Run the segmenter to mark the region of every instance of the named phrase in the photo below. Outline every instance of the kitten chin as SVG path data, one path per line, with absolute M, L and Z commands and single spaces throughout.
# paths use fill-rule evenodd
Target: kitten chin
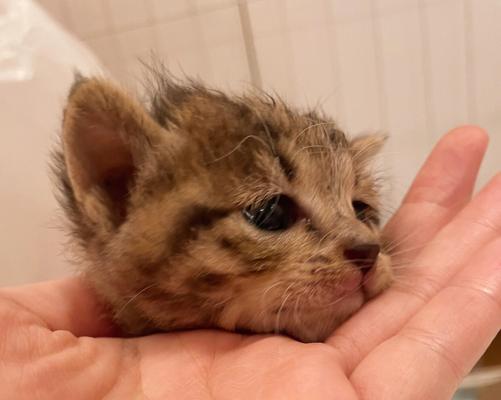
M 286 335 L 303 342 L 322 342 L 332 334 L 334 330 L 358 310 L 364 304 L 364 295 L 360 292 L 350 294 L 350 295 L 337 302 L 331 302 L 331 304 L 318 304 L 314 306 L 299 308 L 293 304 L 289 307 L 273 311 L 266 315 L 262 315 L 257 322 L 254 315 L 247 316 L 240 314 L 236 323 L 227 315 L 231 315 L 231 309 L 221 315 L 218 325 L 227 330 L 239 332 L 279 333 Z M 241 313 L 242 309 L 237 311 Z
M 241 332 L 280 333 L 304 342 L 321 342 L 331 335 L 335 329 L 360 309 L 365 302 L 375 297 L 387 288 L 392 280 L 388 256 L 380 255 L 376 264 L 368 275 L 364 277 L 356 274 L 349 280 L 334 279 L 330 280 L 326 279 L 311 281 L 298 280 L 284 289 L 281 300 L 271 302 L 279 306 L 274 309 L 269 309 L 269 302 L 258 301 L 250 295 L 246 299 L 243 295 L 238 301 L 227 303 L 217 320 L 217 325 L 227 330 Z M 240 301 L 245 298 L 245 302 Z
M 342 322 L 389 285 L 392 278 L 391 263 L 379 225 L 380 202 L 378 181 L 372 171 L 371 162 L 383 144 L 384 136 L 370 135 L 350 139 L 325 115 L 314 111 L 304 112 L 262 93 L 232 96 L 207 88 L 198 82 L 179 82 L 160 70 L 155 75 L 148 104 L 142 105 L 108 80 L 79 77 L 70 92 L 64 115 L 61 148 L 55 152 L 53 167 L 59 183 L 59 197 L 85 277 L 111 310 L 117 323 L 129 334 L 201 328 L 217 328 L 264 333 L 283 333 L 305 342 L 323 340 Z

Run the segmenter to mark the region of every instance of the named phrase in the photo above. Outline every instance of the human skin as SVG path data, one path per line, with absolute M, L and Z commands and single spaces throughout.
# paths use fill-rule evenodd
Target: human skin
M 208 330 L 162 334 L 136 338 L 121 338 L 99 305 L 93 293 L 78 277 L 0 290 L 0 399 L 7 399 L 184 399 L 274 399 L 347 399 L 448 399 L 493 339 L 501 325 L 501 173 L 494 177 L 487 186 L 471 199 L 477 172 L 487 144 L 487 136 L 481 129 L 469 126 L 456 129 L 445 136 L 437 145 L 421 170 L 399 209 L 386 226 L 385 233 L 392 241 L 400 244 L 395 260 L 398 271 L 397 282 L 383 294 L 367 304 L 324 343 L 303 344 L 283 336 L 244 335 Z

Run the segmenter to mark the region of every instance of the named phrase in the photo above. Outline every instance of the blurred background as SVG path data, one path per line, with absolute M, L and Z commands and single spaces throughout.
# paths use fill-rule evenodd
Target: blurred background
M 115 78 L 135 88 L 142 74 L 138 58 L 148 59 L 152 51 L 175 73 L 199 76 L 205 81 L 218 87 L 240 89 L 250 84 L 275 91 L 294 104 L 308 106 L 320 105 L 350 133 L 372 130 L 383 130 L 391 135 L 388 153 L 397 153 L 389 165 L 396 180 L 396 199 L 407 185 L 416 168 L 437 138 L 450 128 L 463 123 L 479 124 L 491 132 L 494 148 L 501 149 L 501 0 L 493 0 L 166 0 L 39 0 L 41 4 L 65 27 L 91 48 Z M 484 180 L 498 165 L 496 154 L 490 153 L 483 176 Z
M 388 180 L 388 204 L 394 208 L 437 139 L 448 130 L 460 124 L 478 124 L 489 131 L 491 139 L 490 149 L 481 171 L 480 185 L 501 168 L 501 0 L 140 0 L 0 0 L 0 167 L 0 266 L 0 285 L 16 284 L 59 276 L 72 272 L 70 258 L 65 252 L 64 235 L 58 227 L 59 216 L 48 176 L 47 162 L 50 149 L 57 140 L 62 108 L 75 68 L 86 74 L 108 75 L 140 96 L 142 68 L 139 59 L 150 60 L 153 53 L 177 75 L 197 76 L 213 86 L 237 92 L 253 86 L 276 92 L 297 106 L 320 106 L 337 120 L 342 128 L 350 134 L 381 130 L 391 136 L 382 159 Z

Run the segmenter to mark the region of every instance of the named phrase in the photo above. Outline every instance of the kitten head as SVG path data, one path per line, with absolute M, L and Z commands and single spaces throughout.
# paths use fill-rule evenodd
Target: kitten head
M 99 79 L 79 79 L 72 88 L 65 111 L 63 127 L 63 150 L 58 154 L 57 170 L 62 190 L 61 199 L 79 249 L 86 262 L 85 275 L 114 312 L 115 318 L 125 331 L 134 334 L 163 330 L 218 327 L 229 330 L 284 333 L 304 341 L 321 341 L 366 301 L 384 289 L 391 280 L 390 262 L 380 235 L 378 189 L 369 164 L 384 142 L 380 136 L 366 136 L 351 141 L 329 120 L 314 113 L 301 113 L 266 95 L 231 97 L 195 83 L 181 85 L 166 77 L 160 77 L 148 110 L 110 83 Z

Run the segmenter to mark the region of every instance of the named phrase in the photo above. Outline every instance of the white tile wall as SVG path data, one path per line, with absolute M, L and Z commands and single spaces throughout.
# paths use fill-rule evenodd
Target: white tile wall
M 501 0 L 193 0 L 39 0 L 53 15 L 83 39 L 100 57 L 117 79 L 134 87 L 142 73 L 138 58 L 148 59 L 153 51 L 176 74 L 196 75 L 212 84 L 226 88 L 240 88 L 253 79 L 299 106 L 319 104 L 347 130 L 354 133 L 371 130 L 384 130 L 392 136 L 385 157 L 394 182 L 395 200 L 399 198 L 436 139 L 445 131 L 459 124 L 476 123 L 490 130 L 492 143 L 482 174 L 482 181 L 500 169 L 501 149 L 501 6 Z M 241 23 L 246 10 L 250 19 L 249 27 Z
M 118 44 L 118 40 L 117 35 L 113 34 L 107 34 L 89 38 L 85 42 L 93 51 L 99 58 L 102 63 L 110 69 L 113 69 L 115 74 L 117 74 L 116 68 L 110 68 L 111 66 L 118 65 L 117 60 L 122 60 L 123 58 L 120 47 Z
M 165 20 L 169 20 L 188 16 L 196 11 L 193 6 L 193 1 L 181 0 L 171 0 L 167 1 L 163 0 L 150 0 L 151 6 L 154 11 L 155 21 Z
M 275 90 L 279 93 L 286 99 L 295 97 L 297 81 L 294 80 L 294 61 L 292 45 L 286 33 L 288 29 L 288 19 L 286 3 L 282 0 L 272 0 L 267 2 L 258 2 L 252 3 L 249 7 L 249 12 L 251 27 L 253 33 L 257 59 L 265 87 L 270 90 Z
M 388 162 L 395 179 L 395 187 L 397 191 L 403 190 L 406 182 L 429 150 L 432 135 L 431 131 L 430 116 L 427 112 L 428 88 L 425 68 L 428 55 L 425 50 L 420 14 L 418 10 L 418 0 L 406 0 L 407 7 L 402 7 L 402 2 L 393 0 L 378 0 L 375 5 L 374 16 L 380 42 L 380 60 L 387 115 L 387 125 L 384 129 L 391 133 L 391 140 L 388 144 Z
M 495 170 L 499 171 L 501 163 L 501 23 L 501 1 L 495 0 L 485 0 L 479 1 L 465 0 L 468 4 L 468 8 L 471 12 L 471 37 L 467 39 L 472 43 L 466 55 L 472 64 L 469 71 L 470 87 L 468 95 L 471 96 L 471 105 L 476 121 L 490 129 L 491 133 L 491 147 L 484 165 L 483 176 L 484 180 L 489 176 L 489 172 Z
M 356 0 L 348 2 L 341 0 L 336 0 L 331 2 L 332 21 L 330 25 L 331 35 L 337 48 L 337 64 L 340 86 L 344 107 L 341 111 L 344 117 L 344 123 L 354 131 L 373 130 L 382 128 L 387 129 L 388 123 L 387 119 L 385 95 L 383 95 L 382 87 L 383 81 L 379 69 L 381 67 L 380 50 L 375 44 L 381 45 L 379 38 L 380 34 L 379 30 L 375 31 L 378 26 L 372 16 L 373 10 L 371 4 L 364 0 Z
M 114 51 L 120 58 L 121 64 L 115 64 L 112 62 L 113 67 L 112 71 L 119 80 L 129 84 L 134 85 L 140 82 L 142 70 L 140 60 L 147 60 L 151 55 L 151 48 L 143 44 L 146 43 L 153 43 L 156 35 L 155 26 L 146 26 L 133 29 L 121 31 L 110 36 L 116 47 Z
M 423 28 L 427 58 L 426 66 L 428 99 L 427 104 L 427 112 L 430 116 L 430 124 L 433 129 L 432 133 L 435 138 L 455 124 L 466 123 L 470 119 L 469 114 L 466 61 L 464 20 L 465 16 L 463 2 L 454 0 L 440 2 L 434 1 L 428 1 L 421 7 Z
M 223 8 L 209 12 L 199 17 L 200 28 L 200 32 L 205 51 L 206 59 L 212 70 L 212 83 L 218 86 L 222 86 L 230 88 L 248 84 L 250 79 L 242 29 L 240 23 L 238 8 L 235 5 L 228 8 Z M 224 3 L 220 1 L 217 3 Z
M 152 7 L 150 3 L 136 0 L 108 0 L 108 8 L 110 17 L 110 21 L 114 30 L 122 30 L 133 29 L 139 26 L 150 25 L 153 21 Z
M 107 6 L 107 2 L 103 2 L 102 0 L 66 0 L 67 24 L 69 26 L 82 38 L 87 37 L 97 36 L 109 31 L 111 27 Z

